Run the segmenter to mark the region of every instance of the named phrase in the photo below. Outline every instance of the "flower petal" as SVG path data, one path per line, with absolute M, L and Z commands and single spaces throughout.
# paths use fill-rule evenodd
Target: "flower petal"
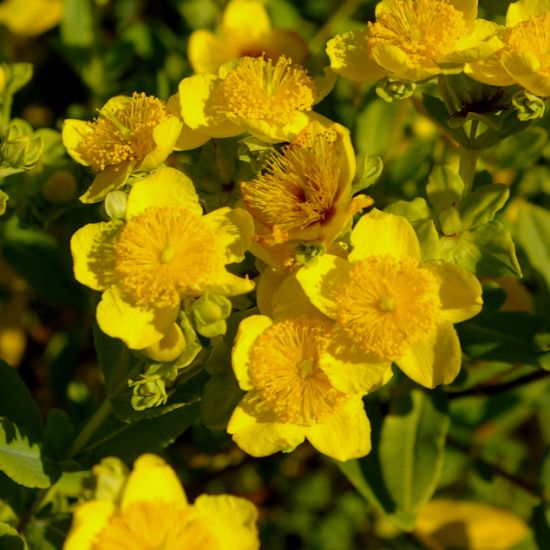
M 279 451 L 290 452 L 303 442 L 305 437 L 305 427 L 280 422 L 274 413 L 256 392 L 249 392 L 241 401 L 234 411 L 229 421 L 227 432 L 232 435 L 235 442 L 241 449 L 252 456 L 258 457 L 270 455 Z
M 239 262 L 243 260 L 246 252 L 250 246 L 254 232 L 254 222 L 252 216 L 245 210 L 241 208 L 234 208 L 225 207 L 214 210 L 203 217 L 203 221 L 216 233 L 217 240 L 222 244 L 226 251 L 226 262 L 229 263 Z
M 264 332 L 272 323 L 271 319 L 263 315 L 251 315 L 240 322 L 232 351 L 232 362 L 233 370 L 241 388 L 246 391 L 251 390 L 253 386 L 249 373 L 250 363 L 250 352 L 258 336 Z
M 483 60 L 471 63 L 465 65 L 464 72 L 473 79 L 483 83 L 495 86 L 510 86 L 515 83 L 514 79 L 506 72 L 501 63 L 501 51 L 499 51 Z
M 543 73 L 541 66 L 541 60 L 530 51 L 505 51 L 502 55 L 502 66 L 514 80 L 528 91 L 541 97 L 546 97 L 550 96 L 550 76 Z
M 347 279 L 351 264 L 347 261 L 337 256 L 326 254 L 315 259 L 300 269 L 296 274 L 296 278 L 311 301 L 321 312 L 331 318 L 335 318 L 337 313 L 338 304 L 337 300 L 340 287 Z
M 62 132 L 62 142 L 70 156 L 77 162 L 85 166 L 89 165 L 82 157 L 79 151 L 79 145 L 84 137 L 93 131 L 93 125 L 90 123 L 85 121 L 73 119 L 68 119 L 64 121 Z
M 206 30 L 200 29 L 191 33 L 188 43 L 188 57 L 195 73 L 217 73 L 218 69 L 228 61 L 236 57 L 238 52 L 224 39 L 215 35 L 211 32 Z
M 550 12 L 550 0 L 519 0 L 509 5 L 506 17 L 506 26 L 509 27 L 513 26 L 521 22 Z
M 365 412 L 361 396 L 357 395 L 349 399 L 322 423 L 307 428 L 306 438 L 318 451 L 339 461 L 345 461 L 367 455 L 371 451 L 370 423 Z
M 202 215 L 202 209 L 193 182 L 184 174 L 180 171 L 169 167 L 163 167 L 137 181 L 133 186 L 128 197 L 126 212 L 126 218 L 129 219 L 144 212 L 147 208 L 156 207 L 181 207 L 197 215 Z
M 217 76 L 209 74 L 187 77 L 180 82 L 178 90 L 180 99 L 181 113 L 184 122 L 192 129 L 215 138 L 235 137 L 244 131 L 241 128 L 231 123 L 225 115 L 220 112 L 220 106 L 215 104 L 214 93 L 219 80 Z
M 80 197 L 80 201 L 84 203 L 95 203 L 103 200 L 108 193 L 121 187 L 125 184 L 129 176 L 133 170 L 133 165 L 128 163 L 109 166 L 99 173 L 98 173 L 87 191 Z
M 348 394 L 357 393 L 365 394 L 374 391 L 387 382 L 392 377 L 391 362 L 384 362 L 368 354 L 359 348 L 344 332 L 340 327 L 335 326 L 329 343 L 320 358 L 320 365 L 334 387 L 340 391 Z
M 115 506 L 113 502 L 105 500 L 94 500 L 85 503 L 77 507 L 73 517 L 73 522 L 64 544 L 63 550 L 91 550 L 94 544 L 94 540 L 107 524 L 109 519 L 115 511 Z
M 234 35 L 238 37 L 245 37 L 251 40 L 271 31 L 271 23 L 263 2 L 259 0 L 231 0 L 227 5 L 223 13 L 222 26 L 222 31 L 227 35 Z
M 398 258 L 411 256 L 420 260 L 421 256 L 420 244 L 414 230 L 409 222 L 403 217 L 390 214 L 375 209 L 360 218 L 353 230 L 351 236 L 351 242 L 353 249 L 348 258 L 352 262 L 358 261 L 372 255 L 381 255 L 388 254 Z
M 367 30 L 359 30 L 344 33 L 336 36 L 328 41 L 326 50 L 327 54 L 330 59 L 331 70 L 344 77 L 358 82 L 379 80 L 385 76 L 385 71 L 372 57 L 367 41 Z
M 398 46 L 389 42 L 383 42 L 373 46 L 372 51 L 372 57 L 391 77 L 403 80 L 418 81 L 426 79 L 439 74 L 441 70 L 438 65 L 428 58 L 421 58 L 412 60 L 410 56 Z
M 180 133 L 174 145 L 174 150 L 179 151 L 185 151 L 194 149 L 200 147 L 210 140 L 210 136 L 209 136 L 191 128 L 180 118 L 181 126 Z M 181 107 L 178 93 L 171 95 L 167 103 L 169 108 L 181 118 Z
M 455 7 L 458 11 L 462 12 L 467 25 L 468 26 L 473 25 L 477 16 L 478 0 L 447 0 L 447 3 Z
M 468 319 L 478 314 L 481 310 L 483 304 L 482 295 L 482 288 L 480 283 L 476 276 L 464 269 L 450 263 L 444 263 L 428 262 L 422 266 L 434 274 L 440 283 L 440 293 L 441 306 L 444 318 L 452 323 L 457 323 Z
M 114 240 L 123 222 L 112 221 L 88 224 L 79 229 L 71 238 L 71 249 L 73 257 L 75 278 L 81 283 L 95 290 L 104 290 L 110 286 L 116 281 L 115 264 L 116 257 L 113 245 Z
M 452 324 L 445 320 L 436 329 L 430 339 L 411 346 L 403 356 L 395 362 L 407 376 L 424 387 L 433 388 L 440 384 L 449 384 L 455 379 L 459 372 L 461 365 L 461 349 L 457 334 Z
M 258 516 L 257 508 L 249 501 L 243 498 L 227 495 L 201 495 L 195 501 L 193 506 L 204 518 L 208 524 L 212 535 L 216 538 L 219 550 L 257 550 L 260 546 L 256 524 Z
M 239 277 L 226 270 L 223 270 L 212 275 L 208 281 L 201 285 L 195 285 L 193 295 L 200 295 L 208 292 L 225 295 L 226 296 L 235 296 L 247 293 L 254 289 L 254 282 L 247 277 Z
M 179 307 L 162 309 L 148 309 L 133 305 L 124 299 L 118 287 L 114 286 L 104 292 L 96 312 L 97 320 L 101 330 L 111 337 L 120 338 L 130 349 L 141 349 L 149 346 L 159 341 L 168 333 L 178 314 Z
M 180 135 L 182 128 L 182 122 L 177 116 L 170 116 L 154 127 L 152 135 L 155 144 L 155 148 L 147 154 L 137 169 L 140 171 L 150 171 L 158 166 L 171 154 Z
M 124 488 L 120 507 L 124 511 L 130 504 L 138 502 L 166 502 L 181 506 L 187 504 L 187 498 L 179 480 L 173 469 L 161 458 L 153 454 L 143 454 L 135 461 L 133 469 L 128 478 Z

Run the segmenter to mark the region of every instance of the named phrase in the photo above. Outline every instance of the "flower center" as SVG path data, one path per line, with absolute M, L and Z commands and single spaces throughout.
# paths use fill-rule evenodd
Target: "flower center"
M 328 129 L 321 133 L 305 132 L 296 140 L 281 150 L 273 152 L 268 159 L 264 173 L 253 181 L 242 184 L 241 188 L 243 200 L 247 208 L 255 218 L 270 229 L 278 229 L 275 233 L 280 235 L 284 242 L 284 235 L 293 231 L 302 230 L 314 224 L 328 221 L 333 213 L 333 207 L 338 195 L 338 185 L 340 172 L 338 155 L 339 149 L 337 140 L 342 139 L 335 130 Z
M 428 270 L 420 268 L 417 261 L 413 258 L 396 259 L 386 255 L 369 257 L 356 263 L 351 270 L 349 278 L 339 290 L 337 319 L 352 339 L 364 350 L 386 360 L 395 360 L 402 356 L 410 345 L 428 338 L 437 323 L 440 306 L 437 280 Z
M 513 50 L 521 52 L 528 52 L 532 53 L 537 57 L 541 65 L 540 70 L 541 74 L 550 75 L 550 14 L 545 14 L 534 18 L 520 22 L 505 33 L 504 38 L 507 45 Z
M 181 296 L 197 294 L 199 286 L 203 284 L 217 271 L 224 268 L 224 255 L 216 243 L 215 235 L 200 217 L 182 208 L 167 207 L 163 208 L 150 208 L 129 220 L 120 232 L 115 244 L 116 262 L 115 269 L 119 279 L 118 285 L 136 304 L 163 307 L 173 307 L 179 304 Z
M 277 61 L 261 57 L 245 57 L 240 60 L 237 65 L 219 84 L 217 103 L 222 105 L 225 111 L 243 119 L 258 120 L 264 120 L 269 123 L 284 125 L 290 121 L 295 111 L 308 111 L 312 109 L 315 93 L 315 87 L 312 80 L 301 66 L 294 65 L 290 59 L 284 56 L 279 57 Z
M 319 358 L 329 339 L 332 325 L 328 322 L 303 316 L 282 321 L 272 325 L 259 336 L 252 350 L 251 374 L 254 385 L 282 421 L 303 426 L 309 426 L 319 422 L 332 413 L 346 396 L 332 387 L 331 383 L 319 365 Z
M 411 56 L 414 61 L 418 61 L 423 58 L 434 60 L 441 58 L 453 50 L 456 40 L 466 34 L 466 24 L 462 13 L 444 0 L 393 0 L 391 7 L 383 11 L 377 18 L 376 22 L 368 24 L 369 33 L 368 40 L 371 45 L 390 43 L 395 45 Z
M 89 123 L 93 130 L 83 138 L 78 147 L 79 153 L 95 172 L 103 170 L 108 166 L 129 162 L 139 164 L 155 147 L 153 136 L 153 128 L 171 115 L 166 106 L 160 99 L 147 96 L 143 93 L 134 93 L 131 99 L 118 110 L 101 110 L 96 121 Z
M 182 507 L 172 503 L 156 502 L 136 502 L 127 507 L 124 511 L 118 511 L 109 520 L 106 526 L 95 539 L 92 546 L 92 550 L 180 550 L 184 548 L 188 550 L 219 550 L 219 545 L 209 532 L 207 523 L 195 513 L 191 506 Z

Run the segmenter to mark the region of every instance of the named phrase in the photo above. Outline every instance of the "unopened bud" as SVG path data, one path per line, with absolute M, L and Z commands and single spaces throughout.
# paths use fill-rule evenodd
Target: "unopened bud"
M 198 333 L 205 337 L 212 338 L 216 336 L 225 334 L 227 327 L 226 319 L 231 314 L 232 306 L 231 302 L 227 297 L 220 295 L 206 293 L 195 301 L 191 307 L 191 315 L 195 326 Z
M 517 111 L 517 118 L 521 121 L 535 120 L 543 117 L 545 110 L 545 103 L 543 99 L 525 90 L 515 93 L 512 99 L 512 105 Z
M 91 469 L 95 479 L 94 499 L 116 501 L 118 500 L 127 478 L 128 474 L 128 469 L 124 463 L 119 459 L 115 457 L 108 457 L 101 460 L 102 461 Z
M 134 409 L 138 411 L 144 410 L 164 404 L 167 400 L 167 397 L 165 381 L 160 374 L 151 374 L 145 373 L 140 375 L 141 380 L 129 380 L 128 384 L 133 390 L 133 394 L 131 398 L 131 404 Z
M 312 261 L 316 257 L 325 254 L 326 250 L 325 245 L 321 242 L 314 242 L 307 242 L 301 243 L 295 246 L 295 254 L 296 260 L 300 265 L 305 265 Z
M 105 201 L 105 210 L 110 219 L 117 220 L 124 220 L 126 215 L 127 199 L 127 194 L 121 191 L 112 191 L 107 194 Z
M 415 90 L 416 86 L 415 82 L 403 81 L 386 77 L 377 82 L 375 91 L 378 96 L 387 102 L 391 102 L 404 99 L 411 97 Z

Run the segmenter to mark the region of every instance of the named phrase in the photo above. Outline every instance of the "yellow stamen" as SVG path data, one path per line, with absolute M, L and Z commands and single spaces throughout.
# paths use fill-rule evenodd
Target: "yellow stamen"
M 418 62 L 422 57 L 437 61 L 453 50 L 456 40 L 467 33 L 466 24 L 462 13 L 445 0 L 393 0 L 391 7 L 379 15 L 376 22 L 368 24 L 369 33 L 368 40 L 371 45 L 387 43 L 394 44 Z
M 534 54 L 540 62 L 541 66 L 539 72 L 545 75 L 550 75 L 550 14 L 545 14 L 521 22 L 510 29 L 504 34 L 504 39 L 506 43 L 512 50 L 520 52 L 528 52 Z
M 437 279 L 427 270 L 419 267 L 417 260 L 410 258 L 395 259 L 389 256 L 372 256 L 354 264 L 348 280 L 338 292 L 338 309 L 337 318 L 351 338 L 367 352 L 372 353 L 385 360 L 395 360 L 402 356 L 410 345 L 426 339 L 434 329 L 438 320 L 440 305 Z
M 340 179 L 340 169 L 341 161 L 337 155 L 340 151 L 337 141 L 342 139 L 333 129 L 315 135 L 306 132 L 301 140 L 296 140 L 281 151 L 272 153 L 267 161 L 264 173 L 253 181 L 242 184 L 241 188 L 243 200 L 247 208 L 257 220 L 273 231 L 273 238 L 280 236 L 283 242 L 291 231 L 302 230 L 316 223 L 327 223 L 334 213 L 334 205 L 339 196 L 338 183 Z
M 114 111 L 101 110 L 98 117 L 94 122 L 89 123 L 92 131 L 87 134 L 78 145 L 78 151 L 83 160 L 95 171 L 102 171 L 108 166 L 117 165 L 123 163 L 132 163 L 138 166 L 146 155 L 156 147 L 153 137 L 153 129 L 161 122 L 171 115 L 166 106 L 160 99 L 147 96 L 143 93 L 134 93 L 131 100 L 126 103 L 121 109 Z
M 209 532 L 208 524 L 196 514 L 191 506 L 185 507 L 163 502 L 137 502 L 128 506 L 125 510 L 116 512 L 108 521 L 106 526 L 95 539 L 91 550 L 180 550 L 184 548 L 188 550 L 219 550 L 219 545 Z
M 216 236 L 200 217 L 182 208 L 165 207 L 167 208 L 150 208 L 129 220 L 119 234 L 115 244 L 116 260 L 116 271 L 119 278 L 119 286 L 133 301 L 141 305 L 153 305 L 159 307 L 167 307 L 176 306 L 184 295 L 195 295 L 198 287 L 206 282 L 217 271 L 224 269 L 224 252 L 216 243 Z
M 262 120 L 272 124 L 284 125 L 290 122 L 295 111 L 311 111 L 315 96 L 315 87 L 312 80 L 301 66 L 294 65 L 289 58 L 282 56 L 276 62 L 262 57 L 243 57 L 238 64 L 221 82 L 217 91 L 218 95 L 216 104 L 222 105 L 225 111 L 243 119 Z
M 259 336 L 254 345 L 251 355 L 251 374 L 254 385 L 282 421 L 308 427 L 323 420 L 345 399 L 345 395 L 333 388 L 329 380 L 319 365 L 320 356 L 329 339 L 332 325 L 327 321 L 305 317 L 298 317 L 275 323 Z

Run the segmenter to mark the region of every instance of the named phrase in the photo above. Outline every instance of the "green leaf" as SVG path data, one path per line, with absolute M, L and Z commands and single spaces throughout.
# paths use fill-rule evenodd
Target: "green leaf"
M 85 467 L 91 467 L 105 457 L 113 455 L 128 463 L 133 462 L 139 455 L 149 452 L 159 452 L 173 441 L 200 418 L 200 406 L 197 402 L 169 412 L 156 418 L 146 419 L 130 424 L 121 422 L 114 416 L 109 417 L 84 449 L 77 456 L 77 460 Z
M 371 157 L 365 154 L 359 154 L 356 159 L 357 165 L 356 172 L 352 186 L 352 196 L 362 191 L 375 183 L 381 175 L 383 168 L 383 162 L 380 156 Z
M 443 131 L 454 139 L 460 144 L 467 147 L 468 139 L 462 128 L 454 128 L 449 125 L 449 113 L 444 102 L 439 99 L 427 94 L 423 94 L 422 99 L 422 104 L 428 116 L 436 123 L 440 126 Z
M 8 418 L 35 438 L 40 439 L 42 431 L 42 423 L 40 413 L 37 406 L 28 389 L 15 368 L 8 365 L 0 359 L 0 416 Z
M 66 46 L 82 48 L 88 48 L 94 43 L 94 32 L 93 5 L 91 0 L 65 0 L 63 21 L 61 23 L 61 39 Z
M 58 460 L 64 459 L 66 452 L 70 446 L 74 438 L 74 427 L 67 413 L 58 409 L 52 409 L 48 415 L 44 433 L 44 443 L 51 452 L 51 454 Z
M 492 184 L 490 185 L 484 185 L 476 189 L 460 203 L 459 210 L 463 228 L 468 229 L 487 223 L 493 219 L 495 215 L 504 205 L 508 199 L 509 195 L 509 187 L 503 184 Z
M 516 236 L 518 243 L 523 247 L 531 264 L 543 277 L 549 290 L 550 288 L 550 214 L 547 210 L 529 203 L 524 203 L 519 207 Z
M 548 542 L 550 539 L 550 505 L 542 501 L 538 506 L 535 507 L 533 511 L 532 522 L 534 533 L 538 548 L 541 549 L 547 548 Z
M 68 252 L 52 237 L 42 231 L 22 229 L 17 226 L 17 221 L 14 217 L 7 226 L 1 244 L 1 251 L 6 260 L 14 269 L 29 285 L 33 290 L 52 302 L 61 305 L 70 305 L 80 310 L 87 309 L 87 296 L 84 288 L 75 281 Z
M 426 200 L 420 196 L 410 201 L 401 200 L 393 202 L 384 209 L 385 212 L 405 217 L 408 221 L 412 222 L 429 218 L 431 217 L 431 211 Z
M 439 242 L 439 236 L 433 220 L 429 219 L 414 221 L 412 225 L 417 235 L 421 247 L 422 259 L 425 261 L 433 259 L 438 259 L 440 255 Z
M 220 430 L 224 430 L 233 411 L 245 393 L 240 388 L 237 381 L 233 375 L 226 376 L 214 376 L 205 384 L 201 405 L 201 414 L 204 425 L 209 429 Z
M 503 276 L 521 277 L 521 269 L 515 253 L 515 247 L 509 232 L 500 222 L 494 220 L 469 231 L 465 231 L 452 236 L 443 236 L 440 240 L 441 259 L 458 265 L 480 276 L 498 277 Z
M 9 525 L 5 523 L 0 523 L 0 547 L 3 550 L 27 550 L 28 546 L 24 540 L 14 528 Z
M 22 486 L 33 488 L 48 488 L 59 474 L 59 470 L 54 462 L 43 455 L 42 445 L 24 430 L 6 418 L 0 418 L 0 470 Z
M 546 350 L 542 349 L 538 343 L 538 335 L 546 335 L 550 328 L 548 320 L 525 312 L 493 312 L 488 314 L 484 314 L 456 326 L 464 352 L 472 358 L 509 363 L 517 363 L 527 365 L 541 365 L 546 355 Z
M 462 196 L 464 189 L 464 182 L 457 172 L 449 166 L 443 165 L 435 168 L 430 175 L 426 188 L 428 199 L 430 203 L 436 212 L 442 211 L 458 205 Z
M 355 139 L 357 150 L 361 153 L 371 156 L 379 155 L 384 153 L 390 145 L 390 141 L 397 110 L 396 103 L 388 103 L 381 99 L 376 99 L 368 103 L 367 107 L 360 113 L 357 119 L 355 135 Z
M 108 336 L 102 332 L 96 323 L 93 324 L 93 338 L 99 364 L 105 380 L 105 384 L 108 394 L 112 395 L 128 384 L 127 381 L 132 371 L 137 364 L 137 360 L 122 341 Z
M 384 482 L 399 512 L 405 517 L 411 516 L 410 528 L 414 528 L 414 516 L 419 507 L 429 500 L 436 488 L 443 464 L 445 440 L 449 425 L 445 393 L 437 390 L 428 392 L 414 387 L 410 392 L 398 395 L 391 401 L 389 414 L 385 417 L 381 430 L 379 446 L 380 461 Z

